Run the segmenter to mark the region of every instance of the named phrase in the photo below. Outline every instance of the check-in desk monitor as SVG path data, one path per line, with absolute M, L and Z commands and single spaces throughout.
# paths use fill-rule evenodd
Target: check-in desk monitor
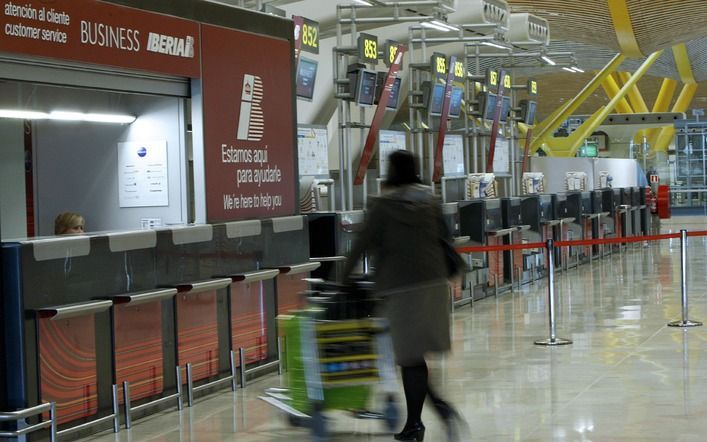
M 502 220 L 502 228 L 511 230 L 503 238 L 503 244 L 521 244 L 525 235 L 525 231 L 530 227 L 522 223 L 521 206 L 521 198 L 516 197 L 501 198 Z M 510 250 L 503 252 L 504 268 L 504 278 L 508 281 L 512 281 L 519 276 L 519 269 L 522 271 L 524 267 L 523 262 L 523 250 Z
M 321 262 L 321 267 L 313 271 L 311 277 L 329 279 L 336 278 L 343 269 L 343 264 L 345 257 L 351 249 L 357 233 L 361 229 L 364 219 L 364 212 L 360 210 L 355 211 L 311 213 L 307 215 L 310 233 L 309 238 L 311 259 Z

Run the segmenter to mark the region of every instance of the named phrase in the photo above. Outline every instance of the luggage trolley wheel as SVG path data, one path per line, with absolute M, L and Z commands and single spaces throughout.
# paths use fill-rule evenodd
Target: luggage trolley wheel
M 312 415 L 310 421 L 311 427 L 311 431 L 313 438 L 314 442 L 323 442 L 328 440 L 328 435 L 326 422 L 325 418 L 323 414 L 323 404 L 317 401 L 313 403 L 312 410 Z
M 383 415 L 384 421 L 388 430 L 392 431 L 396 429 L 398 425 L 399 421 L 399 410 L 392 395 L 387 395 L 386 402 L 383 411 Z

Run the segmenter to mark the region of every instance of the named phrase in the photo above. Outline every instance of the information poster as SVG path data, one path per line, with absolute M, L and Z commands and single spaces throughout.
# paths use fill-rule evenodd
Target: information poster
M 329 176 L 328 163 L 328 136 L 327 129 L 324 127 L 299 126 L 297 132 L 299 176 Z
M 496 140 L 495 150 L 493 162 L 493 169 L 494 173 L 510 173 L 509 147 L 508 139 L 503 137 L 498 136 Z
M 133 207 L 142 207 L 165 206 L 169 205 L 168 189 L 167 140 L 158 141 L 138 141 L 118 143 L 118 156 L 119 204 L 120 208 Z
M 204 148 L 207 221 L 211 223 L 247 219 L 294 215 L 300 203 L 296 200 L 296 167 L 297 163 L 294 86 L 292 49 L 289 41 L 281 39 L 209 25 L 202 25 L 202 59 L 204 126 Z
M 388 166 L 388 157 L 393 151 L 406 149 L 406 132 L 385 130 L 379 130 L 379 172 L 380 178 L 384 178 L 387 176 Z
M 444 176 L 464 176 L 465 172 L 464 167 L 464 147 L 462 135 L 446 135 L 443 148 L 443 172 Z

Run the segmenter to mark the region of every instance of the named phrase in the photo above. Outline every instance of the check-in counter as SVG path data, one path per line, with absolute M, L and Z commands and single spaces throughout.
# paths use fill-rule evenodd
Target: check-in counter
M 61 437 L 78 437 L 116 426 L 117 407 L 120 401 L 137 415 L 182 403 L 181 386 L 189 381 L 189 394 L 218 382 L 236 379 L 232 351 L 243 348 L 248 371 L 278 363 L 276 317 L 278 305 L 282 310 L 294 307 L 306 285 L 301 279 L 320 264 L 309 262 L 308 230 L 301 216 L 284 219 L 78 235 L 33 239 L 2 244 L 3 285 L 0 327 L 4 336 L 2 368 L 5 390 L 0 391 L 0 400 L 4 409 L 21 409 L 49 401 L 55 401 Z M 282 291 L 279 304 L 275 294 L 275 278 Z
M 607 234 L 607 223 L 610 219 L 610 211 L 605 209 L 603 199 L 604 190 L 597 189 L 590 192 L 591 203 L 592 225 L 592 239 L 603 239 Z M 603 245 L 594 245 L 592 248 L 592 256 L 601 256 L 604 249 Z
M 560 221 L 555 219 L 551 194 L 536 194 L 521 197 L 521 223 L 529 226 L 528 230 L 524 232 L 527 242 L 532 243 L 540 242 L 545 244 L 548 239 L 553 239 L 553 227 Z M 530 269 L 535 272 L 535 276 L 531 275 L 531 277 L 540 277 L 545 268 L 545 255 L 542 249 L 531 250 L 531 253 L 525 257 L 524 269 Z
M 650 190 L 646 187 L 639 187 L 639 207 L 640 229 L 641 235 L 647 235 L 651 232 L 652 228 L 651 224 L 653 220 L 650 213 L 650 208 L 648 204 L 647 192 Z
M 584 192 L 573 191 L 566 194 L 566 217 L 573 219 L 567 222 L 567 240 L 581 240 L 586 238 L 588 234 L 585 229 L 586 225 L 585 218 L 585 209 Z M 569 261 L 565 263 L 567 267 L 570 261 L 577 263 L 589 255 L 585 251 L 585 247 L 572 246 L 567 248 Z M 586 205 L 590 205 L 590 201 L 587 194 Z
M 521 207 L 521 198 L 517 197 L 510 197 L 506 198 L 501 198 L 502 228 L 515 229 L 503 239 L 504 244 L 522 244 L 524 241 L 524 235 L 530 226 L 522 222 Z M 530 254 L 529 250 L 511 250 L 503 252 L 504 280 L 513 284 L 517 282 L 520 284 L 529 280 L 530 275 L 524 265 L 524 256 Z
M 616 210 L 615 193 L 613 188 L 604 188 L 600 189 L 601 195 L 602 212 L 607 212 L 606 216 L 602 217 L 601 224 L 603 231 L 603 237 L 618 237 L 617 230 L 620 226 L 616 223 L 617 215 Z M 611 250 L 610 246 L 608 249 Z
M 513 230 L 503 228 L 501 206 L 500 199 L 476 199 L 472 200 L 459 202 L 459 209 L 460 231 L 461 235 L 470 237 L 470 245 L 502 245 L 504 237 L 511 234 Z M 487 289 L 492 289 L 494 294 L 501 289 L 504 281 L 503 260 L 503 252 L 490 252 L 486 253 L 472 254 L 472 261 L 474 269 L 483 268 L 486 272 L 480 272 L 475 275 L 478 279 L 472 280 L 472 284 L 482 290 L 474 290 L 474 299 L 478 299 L 492 292 Z
M 553 229 L 553 237 L 555 242 L 568 240 L 573 238 L 577 233 L 574 225 L 577 219 L 570 215 L 567 198 L 567 193 L 552 194 L 553 200 L 554 214 L 557 221 Z M 555 247 L 555 264 L 558 269 L 566 268 L 569 262 L 570 252 L 570 247 Z
M 632 188 L 627 187 L 618 189 L 620 201 L 619 208 L 619 212 L 621 219 L 622 237 L 630 237 L 634 235 L 633 228 L 633 214 L 635 210 L 633 206 L 632 195 Z
M 310 261 L 322 263 L 320 267 L 312 272 L 312 277 L 328 280 L 341 280 L 345 258 L 350 251 L 357 234 L 362 228 L 364 221 L 364 212 L 359 209 L 354 211 L 324 212 L 308 213 L 307 217 L 309 232 Z
M 311 276 L 311 272 L 322 265 L 318 262 L 310 262 L 309 249 L 308 225 L 306 216 L 291 216 L 270 219 L 263 222 L 263 227 L 265 234 L 265 246 L 262 267 L 281 271 L 275 279 L 276 295 L 276 311 L 278 315 L 302 308 L 304 304 L 302 293 L 308 289 L 308 283 L 304 280 Z
M 472 199 L 474 200 L 461 201 L 458 203 L 459 229 L 460 235 L 467 237 L 469 246 L 481 246 L 486 245 L 486 201 L 483 199 Z M 488 257 L 486 253 L 480 252 L 474 252 L 467 254 L 470 265 L 467 273 L 464 279 L 464 288 L 474 300 L 480 299 L 486 296 L 489 278 L 488 273 Z

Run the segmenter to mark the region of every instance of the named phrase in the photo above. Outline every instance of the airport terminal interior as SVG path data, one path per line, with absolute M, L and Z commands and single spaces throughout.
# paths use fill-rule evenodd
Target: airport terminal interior
M 229 0 L 57 0 L 37 2 L 2 0 L 0 65 L 0 440 L 39 441 L 430 441 L 704 441 L 707 428 L 706 290 L 707 286 L 707 2 L 703 0 Z M 414 252 L 425 271 L 445 263 L 435 310 L 450 315 L 451 352 L 426 354 L 431 385 L 456 409 L 441 420 L 429 395 L 421 415 L 426 429 L 404 425 L 411 388 L 400 368 L 401 325 L 387 309 L 398 296 L 418 296 L 423 284 L 382 292 L 384 267 L 408 269 Z M 396 196 L 395 151 L 410 152 L 412 177 L 429 193 L 444 238 L 426 251 L 416 246 L 429 232 L 417 231 L 394 249 L 412 252 L 391 264 L 379 250 L 400 232 L 382 229 L 367 254 L 357 256 L 357 241 L 377 223 L 412 223 L 414 218 L 369 216 Z M 411 334 L 422 327 L 411 323 L 404 327 Z

